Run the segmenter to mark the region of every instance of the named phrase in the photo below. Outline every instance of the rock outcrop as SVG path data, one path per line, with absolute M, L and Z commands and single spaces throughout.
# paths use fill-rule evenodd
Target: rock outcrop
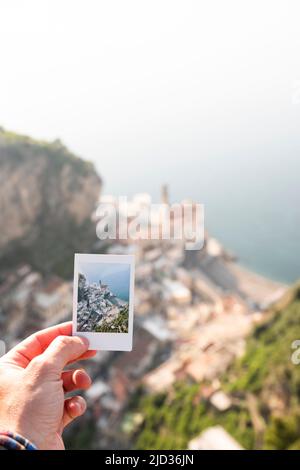
M 94 233 L 91 224 L 90 218 L 99 196 L 101 185 L 101 181 L 92 164 L 74 156 L 59 140 L 52 143 L 37 141 L 27 137 L 0 130 L 0 258 L 3 264 L 7 260 L 11 262 L 27 261 L 44 271 L 60 271 L 58 266 L 72 249 L 85 249 L 85 243 Z

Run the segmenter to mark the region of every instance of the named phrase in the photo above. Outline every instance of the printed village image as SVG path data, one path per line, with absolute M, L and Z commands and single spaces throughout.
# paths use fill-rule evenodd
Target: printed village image
M 271 456 L 286 467 L 289 457 L 300 452 L 300 222 L 300 27 L 300 0 L 155 1 L 0 0 L 0 29 L 1 59 L 5 73 L 0 74 L 0 447 L 68 451 L 59 454 L 58 463 L 67 467 L 72 449 L 77 463 L 79 451 L 104 451 L 96 456 L 98 466 L 118 464 L 133 469 L 192 465 L 184 457 L 193 455 L 195 467 L 208 463 L 215 450 L 221 451 L 219 465 L 222 470 L 227 457 L 231 463 L 252 465 L 256 458 L 270 465 Z M 21 468 L 23 452 L 15 458 Z M 89 461 L 84 453 L 83 468 Z
M 82 332 L 111 333 L 128 333 L 129 305 L 130 264 L 104 263 L 97 263 L 81 262 L 78 267 L 78 292 L 77 315 L 77 331 Z

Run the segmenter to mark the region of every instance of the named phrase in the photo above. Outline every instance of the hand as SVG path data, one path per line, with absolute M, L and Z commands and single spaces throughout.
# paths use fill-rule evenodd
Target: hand
M 69 322 L 48 328 L 30 336 L 10 351 L 0 359 L 0 428 L 15 432 L 28 439 L 40 449 L 64 449 L 64 444 L 61 436 L 64 429 L 71 421 L 85 412 L 86 408 L 85 400 L 79 396 L 65 398 L 65 393 L 79 389 L 85 389 L 90 386 L 91 380 L 87 373 L 81 369 L 73 370 L 63 370 L 67 364 L 94 356 L 97 352 L 88 350 L 88 342 L 85 338 L 71 337 L 72 324 Z

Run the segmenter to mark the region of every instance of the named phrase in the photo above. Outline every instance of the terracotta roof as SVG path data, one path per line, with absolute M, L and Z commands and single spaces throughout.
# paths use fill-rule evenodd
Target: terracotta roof
M 51 277 L 46 283 L 42 290 L 45 293 L 50 294 L 57 290 L 58 288 L 64 284 L 64 281 L 58 277 L 54 276 L 56 277 Z
M 129 369 L 134 368 L 138 365 L 140 361 L 144 359 L 145 356 L 149 356 L 148 347 L 156 340 L 153 336 L 143 329 L 137 329 L 134 333 L 133 342 L 133 347 L 132 351 L 125 353 L 121 354 L 115 362 L 114 361 L 113 367 L 125 371 Z

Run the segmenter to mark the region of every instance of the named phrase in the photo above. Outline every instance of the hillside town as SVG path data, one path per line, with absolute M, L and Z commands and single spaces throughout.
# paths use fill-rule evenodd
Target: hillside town
M 143 416 L 138 414 L 129 417 L 125 410 L 132 396 L 140 386 L 150 393 L 168 390 L 176 381 L 186 380 L 201 384 L 204 380 L 211 385 L 200 390 L 215 408 L 225 410 L 232 406 L 232 398 L 220 390 L 219 377 L 235 359 L 243 354 L 246 338 L 254 325 L 261 320 L 266 309 L 286 292 L 285 286 L 256 275 L 239 266 L 233 256 L 215 239 L 206 233 L 204 247 L 199 251 L 187 251 L 184 247 L 184 241 L 170 240 L 112 241 L 105 245 L 105 252 L 113 254 L 135 254 L 136 264 L 133 350 L 129 352 L 99 352 L 97 356 L 84 364 L 93 379 L 93 384 L 85 393 L 89 410 L 83 418 L 70 427 L 68 434 L 71 442 L 73 435 L 84 435 L 88 422 L 90 431 L 88 446 L 94 448 L 128 448 L 132 431 L 143 423 Z M 22 265 L 12 272 L 1 272 L 0 287 L 1 304 L 0 321 L 1 337 L 5 337 L 8 348 L 33 331 L 70 319 L 72 315 L 72 282 L 53 276 L 47 279 L 27 265 Z M 103 284 L 88 286 L 82 276 L 79 281 L 79 326 L 83 332 L 96 326 L 101 319 L 101 313 L 94 309 L 94 302 L 101 301 L 101 309 L 112 317 L 124 306 Z M 98 240 L 93 248 L 93 252 L 103 252 L 104 241 Z M 216 430 L 217 434 L 224 440 L 224 431 Z M 85 295 L 85 290 L 89 289 L 90 304 Z M 140 204 L 137 197 L 134 204 Z M 189 445 L 194 448 L 196 441 Z
M 119 298 L 111 291 L 107 285 L 101 283 L 101 279 L 97 285 L 97 283 L 89 284 L 85 277 L 82 273 L 79 273 L 78 288 L 77 321 L 77 330 L 81 332 L 89 332 L 102 331 L 104 325 L 110 325 L 111 332 L 118 332 L 113 322 L 118 319 L 122 312 L 127 312 L 127 324 L 122 332 L 128 332 L 128 303 Z

